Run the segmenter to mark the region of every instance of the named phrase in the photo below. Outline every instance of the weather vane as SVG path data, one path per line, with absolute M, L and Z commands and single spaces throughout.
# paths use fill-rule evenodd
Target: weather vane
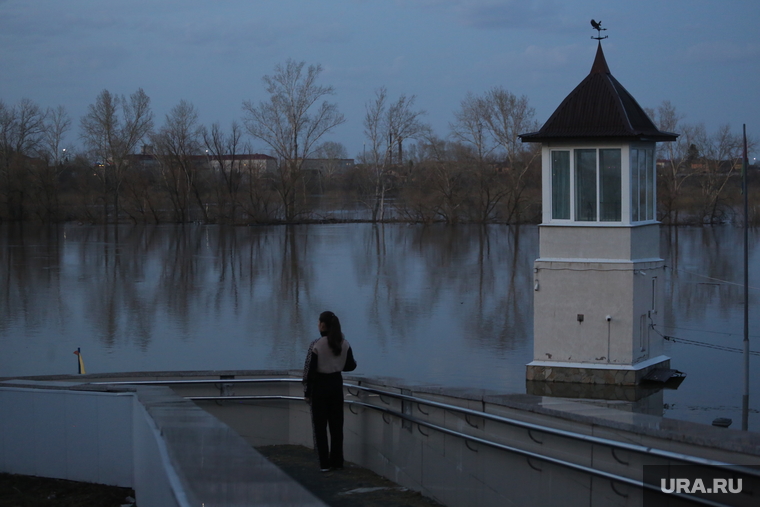
M 591 23 L 593 29 L 597 30 L 598 34 L 597 38 L 592 36 L 592 40 L 593 39 L 600 41 L 607 38 L 609 37 L 605 35 L 603 38 L 601 35 L 601 31 L 606 31 L 607 29 L 606 28 L 602 28 L 601 25 L 602 21 L 600 19 L 598 22 L 593 19 L 592 18 Z

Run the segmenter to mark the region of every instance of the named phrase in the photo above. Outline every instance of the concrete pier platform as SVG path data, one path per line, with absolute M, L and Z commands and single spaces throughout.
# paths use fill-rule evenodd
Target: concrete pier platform
M 644 488 L 657 485 L 644 479 L 644 466 L 695 466 L 704 471 L 725 469 L 745 477 L 749 499 L 756 506 L 760 480 L 760 442 L 759 434 L 677 421 L 654 415 L 663 402 L 654 396 L 643 399 L 619 385 L 614 400 L 598 399 L 594 392 L 582 401 L 555 397 L 426 386 L 408 386 L 395 379 L 344 376 L 345 399 L 344 452 L 349 462 L 344 470 L 321 474 L 313 451 L 309 407 L 303 400 L 300 372 L 250 371 L 95 375 L 60 378 L 0 380 L 0 405 L 6 410 L 0 420 L 0 472 L 52 477 L 132 487 L 140 507 L 262 504 L 313 507 L 328 505 L 429 505 L 499 507 L 505 505 L 642 506 Z M 611 408 L 615 402 L 636 404 L 642 411 Z
M 367 469 L 350 462 L 345 462 L 344 469 L 321 473 L 314 450 L 298 445 L 273 445 L 257 447 L 256 450 L 307 490 L 327 505 L 333 507 L 351 507 L 359 505 L 366 507 L 440 507 L 442 505 L 418 493 L 401 486 Z

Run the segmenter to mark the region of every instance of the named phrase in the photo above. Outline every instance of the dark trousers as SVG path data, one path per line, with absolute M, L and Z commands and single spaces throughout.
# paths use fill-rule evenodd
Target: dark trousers
M 321 468 L 339 468 L 343 466 L 343 425 L 344 419 L 342 377 L 339 372 L 331 374 L 317 374 L 314 384 L 311 403 L 311 411 L 315 448 L 318 454 Z M 328 445 L 327 427 L 329 426 L 330 440 Z

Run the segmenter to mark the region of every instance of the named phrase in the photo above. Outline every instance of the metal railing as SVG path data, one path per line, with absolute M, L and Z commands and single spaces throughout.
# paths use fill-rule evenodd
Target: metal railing
M 760 478 L 760 470 L 753 469 L 728 463 L 636 444 L 627 443 L 523 421 L 409 395 L 396 393 L 352 383 L 343 383 L 350 395 L 358 398 L 361 391 L 378 396 L 383 403 L 390 405 L 382 396 L 417 404 L 419 412 L 426 413 L 419 407 L 423 405 L 469 416 L 473 416 L 516 427 L 526 429 L 534 442 L 541 443 L 531 435 L 533 431 L 611 448 L 614 459 L 623 465 L 627 465 L 614 454 L 615 449 L 622 450 L 690 465 L 727 468 L 736 472 Z M 420 428 L 426 428 L 463 439 L 469 449 L 473 450 L 466 442 L 471 442 L 538 460 L 610 480 L 613 484 L 612 490 L 622 496 L 614 487 L 615 482 L 635 487 L 659 491 L 659 487 L 634 479 L 543 454 L 523 449 L 437 425 L 397 410 L 361 401 L 346 399 L 345 403 L 350 407 L 357 406 L 378 411 L 414 424 L 423 436 L 428 436 Z M 177 380 L 165 380 L 97 382 L 90 383 L 96 385 L 178 385 L 209 384 L 302 383 L 300 378 L 281 377 L 283 378 Z M 302 396 L 272 395 L 223 395 L 219 396 L 187 396 L 186 399 L 193 401 L 258 401 L 271 400 L 304 401 Z M 680 493 L 669 494 L 695 503 L 717 507 L 727 505 L 706 499 L 684 495 Z M 539 471 L 529 460 L 528 465 Z

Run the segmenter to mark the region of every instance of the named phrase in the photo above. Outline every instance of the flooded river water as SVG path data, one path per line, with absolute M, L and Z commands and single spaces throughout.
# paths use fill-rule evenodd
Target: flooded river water
M 504 392 L 526 393 L 525 364 L 532 359 L 532 265 L 538 254 L 538 227 L 352 224 L 240 227 L 191 225 L 127 226 L 86 226 L 71 224 L 54 227 L 3 225 L 0 233 L 0 376 L 77 373 L 75 350 L 80 347 L 88 373 L 169 370 L 296 369 L 302 366 L 307 346 L 315 338 L 318 313 L 329 308 L 339 316 L 359 362 L 359 375 L 397 377 L 408 383 L 491 389 Z M 661 254 L 666 261 L 665 326 L 658 333 L 700 343 L 665 343 L 672 366 L 689 374 L 679 389 L 662 393 L 663 415 L 708 424 L 717 417 L 730 417 L 739 428 L 742 391 L 742 355 L 723 348 L 742 348 L 742 232 L 736 228 L 662 228 Z M 751 232 L 750 267 L 751 349 L 760 351 L 759 317 L 756 312 L 760 282 L 757 233 Z M 755 375 L 757 356 L 752 356 L 750 407 L 760 407 L 760 378 Z M 756 410 L 750 411 L 750 430 L 757 422 Z

